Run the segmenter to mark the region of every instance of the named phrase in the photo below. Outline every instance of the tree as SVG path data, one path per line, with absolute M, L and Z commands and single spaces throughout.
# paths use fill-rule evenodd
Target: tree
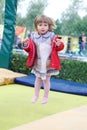
M 4 22 L 4 10 L 5 0 L 3 1 L 4 0 L 0 0 L 0 24 L 3 24 Z
M 76 26 L 77 32 L 79 36 L 81 32 L 84 32 L 87 37 L 87 15 L 85 16 L 81 19 L 79 20 Z
M 56 29 L 54 30 L 55 34 L 61 35 L 61 23 L 58 19 L 55 21 L 56 25 Z
M 18 24 L 23 25 L 25 24 L 25 25 L 28 29 L 32 31 L 34 28 L 33 24 L 34 22 L 35 17 L 40 14 L 43 14 L 44 10 L 47 5 L 47 0 L 31 0 L 29 3 L 29 4 L 26 16 L 23 18 L 22 19 L 21 15 L 18 15 L 17 18 L 17 25 L 20 25 Z
M 61 20 L 62 26 L 61 31 L 63 35 L 69 35 L 73 36 L 71 35 L 76 36 L 78 35 L 78 31 L 76 25 L 77 27 L 78 22 L 81 21 L 81 17 L 79 15 L 79 10 L 84 10 L 85 9 L 83 4 L 83 0 L 71 0 L 71 4 L 62 14 Z

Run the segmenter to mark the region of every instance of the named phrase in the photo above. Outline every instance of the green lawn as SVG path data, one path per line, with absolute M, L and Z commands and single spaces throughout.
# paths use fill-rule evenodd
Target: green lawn
M 40 93 L 40 97 L 37 103 L 33 104 L 32 105 L 31 100 L 33 96 L 34 92 L 34 88 L 30 87 L 27 87 L 23 85 L 11 84 L 12 85 L 8 85 L 2 86 L 0 88 L 0 130 L 9 130 L 9 129 L 23 124 L 26 123 L 42 118 L 56 113 L 70 109 L 83 105 L 87 104 L 87 97 L 85 96 L 81 96 L 69 94 L 62 93 L 50 91 L 49 98 L 49 102 L 47 104 L 43 105 L 42 106 L 41 102 L 43 95 L 43 90 L 41 89 Z

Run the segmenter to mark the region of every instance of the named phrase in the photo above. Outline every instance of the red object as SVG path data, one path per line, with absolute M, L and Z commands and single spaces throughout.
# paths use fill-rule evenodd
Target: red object
M 53 68 L 60 70 L 61 68 L 60 59 L 58 55 L 58 51 L 59 51 L 63 50 L 64 46 L 64 44 L 65 43 L 61 42 L 60 46 L 56 46 L 55 43 L 56 40 L 61 38 L 57 36 L 55 36 L 52 42 L 52 49 L 51 58 L 50 67 Z
M 27 67 L 28 68 L 29 68 L 33 67 L 36 59 L 37 53 L 36 55 L 36 50 L 35 45 L 31 39 L 28 39 L 27 41 L 28 45 L 29 46 L 23 49 L 27 52 L 28 52 L 28 56 L 26 65 Z M 25 40 L 25 42 L 26 42 L 26 41 Z
M 64 48 L 64 44 L 65 43 L 61 42 L 60 46 L 56 46 L 55 43 L 55 42 L 58 38 L 61 39 L 57 36 L 55 36 L 52 42 L 52 49 L 51 58 L 50 67 L 53 68 L 60 70 L 61 68 L 59 55 L 58 57 L 58 51 L 60 51 Z M 33 39 L 28 39 L 27 41 L 28 45 L 29 46 L 23 49 L 29 53 L 27 61 L 27 67 L 29 68 L 33 66 L 35 64 L 36 58 L 37 57 L 35 45 L 33 41 L 31 40 Z

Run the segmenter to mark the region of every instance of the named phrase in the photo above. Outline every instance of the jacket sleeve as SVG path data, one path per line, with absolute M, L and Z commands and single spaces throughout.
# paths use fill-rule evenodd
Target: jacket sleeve
M 56 51 L 60 51 L 64 49 L 64 44 L 65 43 L 61 42 L 60 46 L 56 46 Z
M 30 49 L 30 39 L 26 39 L 23 43 L 22 45 L 24 50 L 29 53 Z M 24 44 L 24 42 L 27 42 L 27 45 Z
M 62 41 L 61 43 L 58 47 L 57 45 L 56 47 L 55 42 L 58 38 L 60 39 L 62 38 L 56 35 L 53 40 L 52 42 L 53 46 L 55 46 L 56 51 L 60 51 L 63 50 L 64 47 L 64 43 Z

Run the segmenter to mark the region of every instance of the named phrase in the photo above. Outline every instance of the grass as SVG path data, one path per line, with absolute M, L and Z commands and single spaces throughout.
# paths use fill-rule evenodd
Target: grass
M 7 85 L 0 87 L 0 130 L 7 130 L 14 127 L 21 125 L 25 123 L 28 123 L 32 121 L 37 120 L 44 117 L 54 114 L 70 109 L 83 105 L 87 104 L 87 97 L 85 96 L 81 96 L 69 94 L 62 93 L 50 91 L 49 98 L 49 102 L 47 104 L 43 105 L 41 103 L 42 98 L 43 94 L 43 90 L 40 91 L 40 97 L 37 103 L 33 104 L 32 105 L 31 100 L 33 96 L 34 92 L 34 88 L 30 87 L 25 87 L 24 85 L 10 84 L 12 85 Z

